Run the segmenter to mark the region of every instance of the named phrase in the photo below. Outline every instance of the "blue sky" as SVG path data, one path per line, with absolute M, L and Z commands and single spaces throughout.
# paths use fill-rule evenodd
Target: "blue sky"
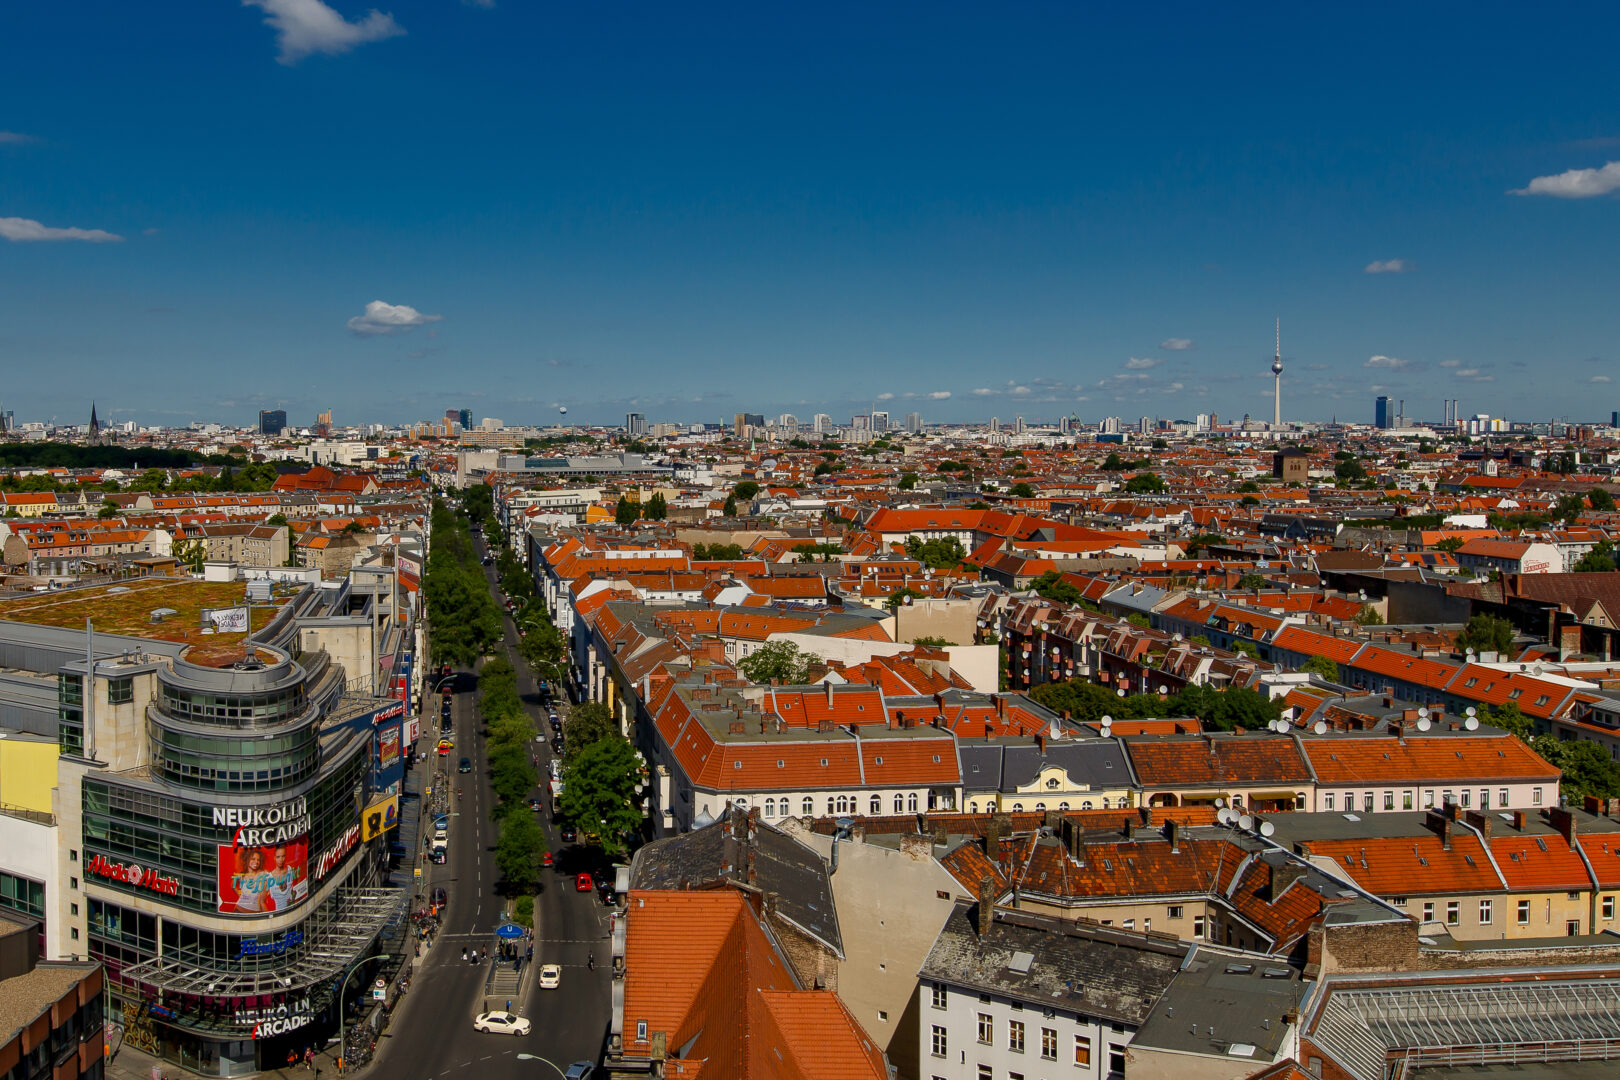
M 738 411 L 850 414 L 869 405 L 949 419 L 1268 414 L 1273 318 L 1283 318 L 1285 416 L 1370 420 L 1376 392 L 1406 398 L 1409 415 L 1438 418 L 1445 397 L 1470 414 L 1597 419 L 1620 407 L 1619 299 L 1620 99 L 1612 90 L 1613 5 L 1561 8 L 1556 18 L 1525 5 L 1165 6 L 952 3 L 615 5 L 396 0 L 377 12 L 347 0 L 180 0 L 169 4 L 13 4 L 0 14 L 0 355 L 9 373 L 0 401 L 24 419 L 78 418 L 93 395 L 112 419 L 250 421 L 259 407 L 283 407 L 301 424 L 329 406 L 338 422 L 427 419 L 454 405 L 513 423 L 551 420 L 562 402 L 579 421 L 720 419 Z

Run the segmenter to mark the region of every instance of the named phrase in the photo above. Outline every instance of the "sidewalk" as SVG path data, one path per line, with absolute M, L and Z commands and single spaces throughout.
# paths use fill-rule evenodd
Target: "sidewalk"
M 155 1067 L 160 1078 L 165 1076 L 170 1080 L 188 1080 L 197 1074 L 177 1064 L 160 1060 L 132 1047 L 123 1046 L 106 1062 L 104 1070 L 107 1080 L 153 1080 Z M 279 1080 L 310 1080 L 317 1076 L 334 1078 L 338 1075 L 334 1040 L 330 1050 L 318 1052 L 315 1061 L 316 1072 L 311 1073 L 301 1063 L 294 1069 L 271 1069 L 249 1074 L 254 1076 Z

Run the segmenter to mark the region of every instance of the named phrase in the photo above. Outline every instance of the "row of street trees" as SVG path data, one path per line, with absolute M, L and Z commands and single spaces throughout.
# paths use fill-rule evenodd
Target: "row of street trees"
M 1222 731 L 1231 731 L 1240 726 L 1249 730 L 1261 729 L 1281 716 L 1280 707 L 1261 693 L 1244 688 L 1220 690 L 1194 685 L 1163 698 L 1153 693 L 1118 696 L 1116 692 L 1081 679 L 1043 684 L 1028 692 L 1031 699 L 1058 713 L 1066 711 L 1078 722 L 1095 722 L 1105 715 L 1118 719 L 1135 719 L 1169 717 L 1197 717 L 1206 725 Z
M 502 633 L 500 613 L 486 585 L 466 517 L 453 512 L 446 504 L 435 498 L 431 514 L 430 548 L 422 583 L 429 621 L 430 652 L 435 662 L 471 669 L 499 641 Z
M 515 668 L 503 657 L 494 657 L 480 668 L 478 705 L 486 735 L 486 748 L 492 785 L 498 799 L 494 813 L 498 830 L 496 861 L 509 893 L 519 896 L 532 895 L 540 873 L 541 859 L 547 849 L 544 835 L 526 804 L 538 779 L 532 763 L 534 727 L 525 709 L 517 688 Z

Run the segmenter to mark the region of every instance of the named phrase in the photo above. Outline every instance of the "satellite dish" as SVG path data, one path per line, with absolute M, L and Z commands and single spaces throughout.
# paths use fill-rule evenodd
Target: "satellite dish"
M 1227 808 L 1223 808 L 1217 811 L 1217 819 L 1220 824 L 1225 825 L 1230 825 L 1234 816 L 1233 811 Z
M 1479 728 L 1480 723 L 1477 717 L 1470 716 L 1465 721 L 1464 726 L 1467 731 L 1474 731 Z
M 1423 707 L 1418 710 L 1418 716 L 1421 718 L 1427 718 L 1430 714 L 1429 710 L 1425 707 Z
M 1100 723 L 1105 727 L 1111 725 L 1113 722 L 1113 718 L 1109 715 L 1104 714 L 1100 719 Z
M 1260 824 L 1259 829 L 1261 836 L 1268 837 L 1273 836 L 1276 830 L 1274 824 L 1268 821 L 1265 821 Z
M 1279 734 L 1286 734 L 1290 729 L 1290 723 L 1286 719 L 1278 721 L 1278 726 L 1277 730 Z
M 1218 809 L 1226 807 L 1226 800 L 1223 798 L 1218 798 L 1214 800 L 1214 804 Z
M 1318 720 L 1312 727 L 1313 732 L 1317 735 L 1325 735 L 1328 729 L 1325 721 Z
M 1280 730 L 1281 721 L 1277 720 L 1268 721 L 1267 729 L 1276 732 Z
M 1245 831 L 1251 831 L 1254 825 L 1254 818 L 1248 814 L 1243 814 L 1238 819 L 1238 824 L 1239 828 Z
M 1466 716 L 1473 717 L 1477 715 L 1477 709 L 1473 706 L 1469 706 L 1464 710 Z
M 1417 723 L 1417 729 L 1421 732 L 1425 732 L 1431 729 L 1431 721 L 1426 718 L 1420 718 Z

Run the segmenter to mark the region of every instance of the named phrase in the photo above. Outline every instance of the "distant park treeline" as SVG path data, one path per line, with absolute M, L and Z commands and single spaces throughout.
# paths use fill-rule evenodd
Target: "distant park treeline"
M 56 442 L 0 443 L 0 466 L 15 468 L 117 469 L 128 470 L 159 468 L 167 469 L 182 468 L 202 463 L 242 463 L 242 458 L 231 459 L 221 455 L 206 456 L 192 450 L 80 445 Z

